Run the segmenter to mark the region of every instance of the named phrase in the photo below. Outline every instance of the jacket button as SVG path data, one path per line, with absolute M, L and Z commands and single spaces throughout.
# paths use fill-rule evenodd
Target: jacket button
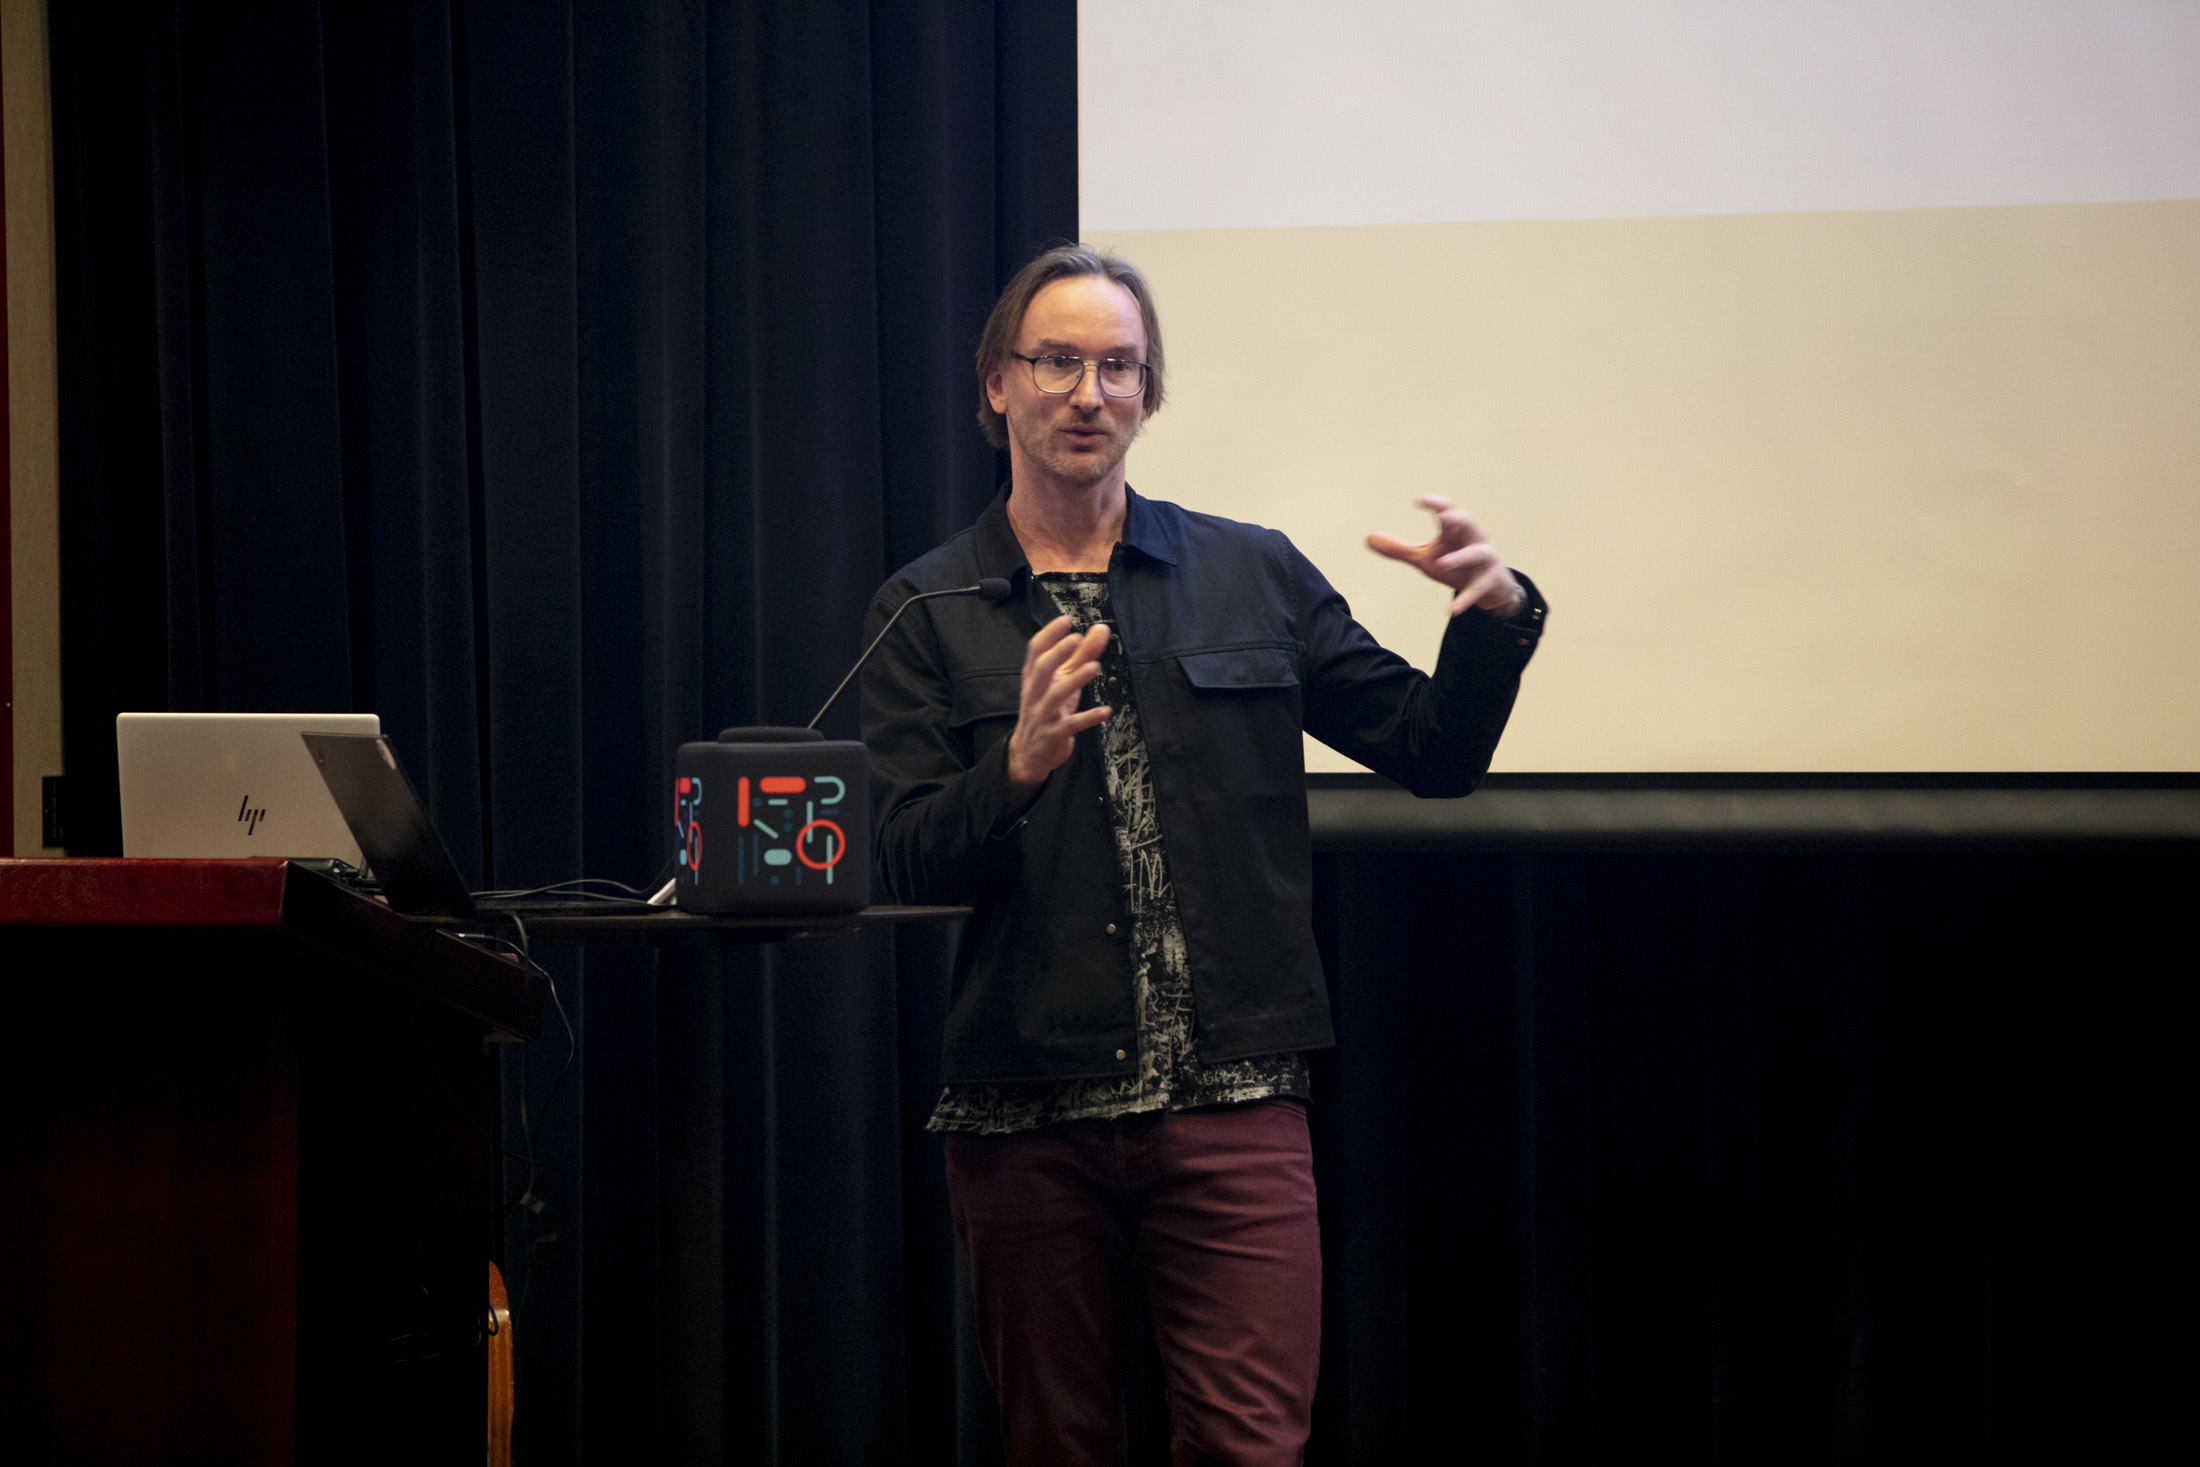
M 1123 1049 L 1118 1049 L 1115 1053 L 1115 1058 L 1119 1061 L 1127 1059 L 1127 1051 Z
M 1108 923 L 1105 928 L 1106 935 L 1114 935 L 1117 930 L 1117 925 L 1113 923 Z

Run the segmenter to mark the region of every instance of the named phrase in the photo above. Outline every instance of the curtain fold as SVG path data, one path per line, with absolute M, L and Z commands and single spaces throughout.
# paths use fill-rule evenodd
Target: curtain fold
M 1045 241 L 1076 234 L 1075 7 L 1063 0 L 955 4 L 296 3 L 107 4 L 52 7 L 63 450 L 64 669 L 71 851 L 118 852 L 112 716 L 123 709 L 376 711 L 471 883 L 515 887 L 588 874 L 647 882 L 666 858 L 660 796 L 676 745 L 733 724 L 806 721 L 856 654 L 863 606 L 889 572 L 974 519 L 1002 472 L 974 426 L 970 351 L 999 284 Z M 505 1059 L 509 1147 L 538 1153 L 532 1203 L 500 1219 L 500 1246 L 519 1308 L 520 1447 L 531 1461 L 781 1459 L 888 1462 L 956 1452 L 956 1399 L 985 1391 L 959 1330 L 936 1148 L 923 1136 L 951 933 L 670 956 L 539 947 L 583 1043 L 562 1085 L 563 1030 Z
M 1340 1044 L 1316 1066 L 1315 1130 L 1327 1264 L 1322 1391 L 1310 1461 L 1749 1462 L 1991 1461 L 2146 1455 L 2145 1443 L 2178 1427 L 2174 1368 L 2157 1323 L 2188 1300 L 2175 1180 L 2161 1162 L 2184 1151 L 2181 1035 L 2164 1007 L 2191 966 L 2189 896 L 2200 862 L 2191 846 L 2100 843 L 2052 850 L 1324 857 L 1319 900 Z

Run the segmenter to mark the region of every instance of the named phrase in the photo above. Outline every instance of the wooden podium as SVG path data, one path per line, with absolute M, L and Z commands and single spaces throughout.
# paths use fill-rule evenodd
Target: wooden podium
M 0 1447 L 11 1462 L 250 1464 L 347 1460 L 478 1463 L 482 1460 L 496 1113 L 491 1037 L 532 1038 L 542 1026 L 544 986 L 513 963 L 279 860 L 76 860 L 0 860 L 0 987 L 6 1013 L 0 1083 Z

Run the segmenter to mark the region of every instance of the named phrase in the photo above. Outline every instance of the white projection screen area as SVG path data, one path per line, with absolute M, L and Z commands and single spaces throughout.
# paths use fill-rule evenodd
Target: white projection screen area
M 1415 494 L 1452 495 L 1550 595 L 1552 621 L 1496 767 L 1514 771 L 2191 771 L 2200 765 L 2200 9 L 2192 0 L 1306 0 L 1081 0 L 1079 89 L 1082 231 L 1147 269 L 1165 314 L 1171 397 L 1130 458 L 1140 492 L 1286 530 L 1383 641 L 1426 668 L 1437 652 L 1445 592 L 1362 547 L 1372 529 L 1421 537 Z M 1310 744 L 1311 769 L 1353 767 Z

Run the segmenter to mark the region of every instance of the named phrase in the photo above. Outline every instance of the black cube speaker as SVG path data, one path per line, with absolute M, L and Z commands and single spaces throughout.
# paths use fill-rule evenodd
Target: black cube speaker
M 867 749 L 858 741 L 827 741 L 813 729 L 729 728 L 716 741 L 683 743 L 676 754 L 672 803 L 676 844 L 676 905 L 685 910 L 716 915 L 794 915 L 855 912 L 869 905 L 871 864 Z

